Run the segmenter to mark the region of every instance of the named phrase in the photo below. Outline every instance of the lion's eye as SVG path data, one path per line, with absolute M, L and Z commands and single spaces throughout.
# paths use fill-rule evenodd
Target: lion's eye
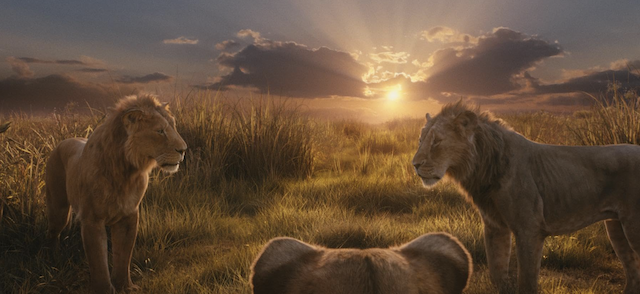
M 438 146 L 441 142 L 443 140 L 439 139 L 437 139 L 437 138 L 433 140 L 432 147 L 434 147 Z
M 157 131 L 158 134 L 165 135 L 165 133 L 164 129 L 161 129 Z

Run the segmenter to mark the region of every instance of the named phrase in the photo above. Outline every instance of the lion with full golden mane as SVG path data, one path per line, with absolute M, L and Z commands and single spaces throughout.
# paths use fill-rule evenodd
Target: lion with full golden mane
M 187 146 L 176 130 L 175 121 L 166 104 L 159 103 L 153 96 L 132 97 L 123 98 L 88 138 L 73 138 L 64 140 L 51 152 L 46 169 L 46 195 L 48 226 L 47 239 L 50 247 L 57 247 L 61 231 L 67 226 L 72 210 L 80 224 L 84 250 L 89 264 L 92 290 L 97 293 L 112 293 L 139 289 L 132 282 L 130 276 L 130 263 L 137 232 L 139 213 L 138 207 L 148 186 L 149 172 L 158 165 L 164 172 L 175 173 L 183 159 Z M 110 227 L 113 256 L 113 269 L 111 277 L 108 266 L 106 226 Z
M 254 294 L 355 294 L 460 294 L 465 288 L 472 273 L 472 259 L 465 247 L 454 237 L 445 233 L 430 233 L 421 236 L 399 247 L 359 249 L 332 249 L 311 245 L 292 238 L 283 237 L 275 238 L 268 242 L 255 260 L 251 268 L 252 272 L 250 279 Z
M 626 276 L 625 293 L 640 293 L 640 179 L 640 146 L 630 145 L 586 146 L 560 146 L 535 143 L 510 129 L 505 123 L 488 113 L 480 113 L 477 108 L 459 102 L 446 105 L 436 117 L 432 118 L 427 114 L 426 126 L 421 131 L 419 147 L 412 161 L 416 171 L 425 186 L 432 186 L 446 175 L 458 184 L 467 194 L 479 211 L 484 224 L 485 246 L 491 281 L 504 291 L 507 287 L 509 261 L 512 233 L 515 237 L 518 263 L 518 278 L 517 285 L 519 293 L 537 293 L 540 267 L 544 240 L 547 236 L 570 233 L 604 219 L 610 241 L 623 266 Z

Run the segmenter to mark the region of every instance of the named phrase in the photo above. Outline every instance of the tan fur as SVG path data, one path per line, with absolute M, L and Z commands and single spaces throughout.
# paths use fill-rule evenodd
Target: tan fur
M 367 294 L 430 294 L 461 293 L 466 286 L 472 271 L 472 262 L 469 254 L 462 244 L 453 236 L 443 233 L 425 234 L 400 247 L 385 249 L 331 249 L 310 245 L 292 238 L 275 238 L 268 242 L 252 265 L 251 282 L 254 294 L 346 294 L 350 293 Z
M 537 289 L 543 243 L 546 236 L 570 233 L 598 221 L 605 220 L 609 238 L 625 270 L 627 281 L 624 293 L 640 293 L 640 183 L 640 146 L 628 145 L 618 145 L 591 147 L 561 146 L 539 144 L 528 140 L 488 114 L 459 102 L 444 107 L 439 115 L 432 119 L 427 114 L 427 122 L 421 134 L 420 145 L 413 161 L 417 173 L 422 179 L 425 186 L 432 186 L 446 174 L 465 190 L 480 212 L 484 225 L 485 244 L 491 280 L 505 292 L 511 244 L 511 234 L 515 235 L 518 263 L 518 293 L 537 293 Z
M 53 150 L 47 163 L 46 176 L 47 215 L 49 222 L 47 239 L 50 247 L 57 247 L 60 234 L 69 221 L 72 208 L 80 222 L 83 244 L 90 268 L 92 290 L 97 293 L 115 293 L 115 290 L 134 290 L 139 288 L 132 283 L 130 276 L 130 262 L 137 231 L 139 213 L 138 208 L 146 190 L 151 169 L 159 165 L 165 172 L 175 172 L 183 158 L 187 146 L 175 129 L 175 120 L 166 106 L 161 104 L 151 96 L 122 98 L 106 118 L 104 123 L 97 127 L 88 139 L 80 138 L 65 139 Z M 106 226 L 111 227 L 111 234 L 113 257 L 113 272 L 110 279 L 107 258 L 107 241 Z

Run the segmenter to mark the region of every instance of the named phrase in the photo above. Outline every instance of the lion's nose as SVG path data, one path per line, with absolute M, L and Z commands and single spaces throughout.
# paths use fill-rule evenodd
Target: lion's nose
M 186 151 L 186 148 L 182 149 L 174 149 L 182 156 L 184 156 Z
M 417 171 L 421 165 L 421 163 L 413 163 L 413 167 L 414 166 Z

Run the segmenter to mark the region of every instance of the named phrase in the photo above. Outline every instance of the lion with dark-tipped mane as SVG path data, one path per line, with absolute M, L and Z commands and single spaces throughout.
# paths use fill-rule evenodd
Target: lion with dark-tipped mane
M 96 293 L 112 293 L 137 289 L 130 279 L 130 264 L 137 231 L 139 213 L 138 208 L 147 188 L 150 171 L 157 166 L 170 173 L 176 172 L 183 159 L 187 146 L 176 130 L 175 120 L 166 104 L 159 103 L 153 96 L 133 97 L 121 99 L 107 116 L 105 120 L 88 138 L 73 138 L 64 140 L 51 152 L 46 169 L 46 196 L 48 224 L 48 247 L 57 247 L 60 233 L 68 224 L 72 210 L 80 224 L 84 249 L 90 269 L 92 291 Z M 113 270 L 111 276 L 108 267 L 106 226 L 110 226 L 113 256 Z
M 544 239 L 548 236 L 569 233 L 604 219 L 610 241 L 623 266 L 626 276 L 625 293 L 640 293 L 640 184 L 640 146 L 630 145 L 586 146 L 564 146 L 541 144 L 528 140 L 491 115 L 460 101 L 443 107 L 440 113 L 432 119 L 428 113 L 426 125 L 421 131 L 419 147 L 412 161 L 416 171 L 425 186 L 432 186 L 445 176 L 456 182 L 467 194 L 479 211 L 483 221 L 485 246 L 491 280 L 503 291 L 507 291 L 509 262 L 512 233 L 515 237 L 518 262 L 518 293 L 538 293 L 538 280 Z

